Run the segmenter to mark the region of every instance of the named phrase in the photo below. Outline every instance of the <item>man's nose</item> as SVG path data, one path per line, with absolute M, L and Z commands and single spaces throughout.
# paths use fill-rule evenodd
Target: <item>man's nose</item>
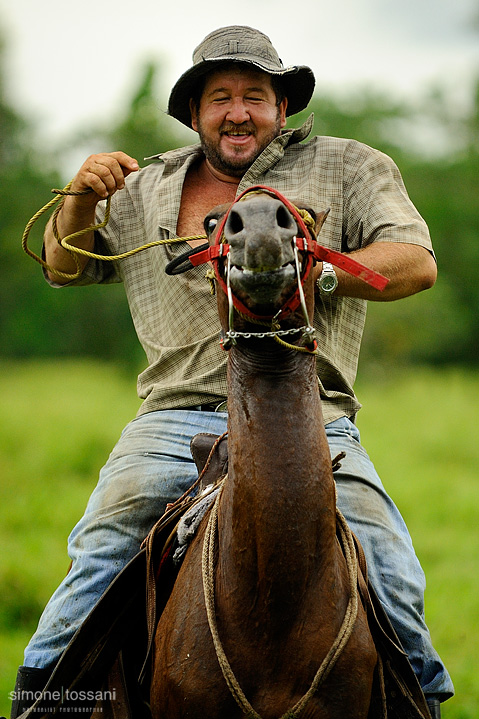
M 238 98 L 239 99 L 233 99 L 227 113 L 226 119 L 236 124 L 240 124 L 251 119 L 248 111 L 246 105 L 243 100 Z

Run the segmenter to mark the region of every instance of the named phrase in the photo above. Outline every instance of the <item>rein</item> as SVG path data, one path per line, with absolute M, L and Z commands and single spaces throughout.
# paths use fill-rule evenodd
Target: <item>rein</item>
M 345 556 L 349 579 L 350 596 L 344 618 L 336 638 L 328 653 L 322 662 L 309 689 L 297 703 L 279 719 L 297 719 L 306 706 L 324 682 L 338 660 L 350 637 L 357 617 L 358 607 L 358 563 L 354 538 L 341 511 L 336 508 L 337 528 Z M 223 487 L 222 485 L 211 510 L 204 538 L 202 558 L 202 575 L 207 617 L 218 661 L 224 678 L 233 697 L 244 714 L 250 719 L 262 719 L 249 702 L 241 688 L 228 661 L 219 636 L 215 604 L 215 587 L 214 576 L 216 545 L 218 530 L 218 510 Z

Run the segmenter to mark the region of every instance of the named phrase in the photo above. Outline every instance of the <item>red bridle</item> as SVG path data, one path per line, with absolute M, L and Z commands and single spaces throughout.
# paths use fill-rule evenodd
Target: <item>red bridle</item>
M 326 261 L 359 278 L 382 292 L 389 281 L 386 277 L 377 273 L 354 260 L 349 256 L 327 248 L 318 244 L 316 238 L 312 236 L 296 207 L 278 191 L 270 187 L 262 185 L 257 185 L 248 188 L 239 195 L 225 214 L 217 230 L 214 244 L 207 249 L 191 255 L 189 259 L 192 265 L 196 266 L 209 261 L 213 264 L 216 279 L 220 287 L 227 293 L 227 286 L 219 270 L 219 263 L 221 259 L 226 257 L 230 248 L 224 239 L 224 228 L 232 207 L 248 193 L 262 191 L 271 195 L 283 203 L 293 216 L 298 226 L 298 235 L 295 239 L 297 247 L 306 257 L 301 276 L 301 285 L 303 285 L 311 270 L 314 261 Z M 281 309 L 280 315 L 283 317 L 297 309 L 300 303 L 300 291 L 298 287 Z M 236 309 L 248 317 L 260 320 L 273 319 L 273 316 L 259 316 L 254 314 L 237 298 L 233 296 L 233 302 Z

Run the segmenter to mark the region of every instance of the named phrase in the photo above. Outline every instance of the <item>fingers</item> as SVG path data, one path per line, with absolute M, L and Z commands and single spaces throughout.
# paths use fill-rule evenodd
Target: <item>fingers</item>
M 131 173 L 139 170 L 139 166 L 136 160 L 123 152 L 115 152 L 111 153 L 102 153 L 90 156 L 82 166 L 72 182 L 72 190 L 79 191 L 90 189 L 99 197 L 104 199 L 121 189 L 125 186 L 125 178 Z

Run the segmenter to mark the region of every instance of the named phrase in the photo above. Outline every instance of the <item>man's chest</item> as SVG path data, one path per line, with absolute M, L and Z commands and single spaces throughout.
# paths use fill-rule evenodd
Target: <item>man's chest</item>
M 204 234 L 204 228 L 203 223 L 206 216 L 213 208 L 219 205 L 233 202 L 236 194 L 237 185 L 233 184 L 203 181 L 199 181 L 195 175 L 187 175 L 184 183 L 177 226 L 177 236 L 184 237 L 199 234 Z M 195 246 L 204 242 L 204 240 L 191 240 L 188 244 Z

